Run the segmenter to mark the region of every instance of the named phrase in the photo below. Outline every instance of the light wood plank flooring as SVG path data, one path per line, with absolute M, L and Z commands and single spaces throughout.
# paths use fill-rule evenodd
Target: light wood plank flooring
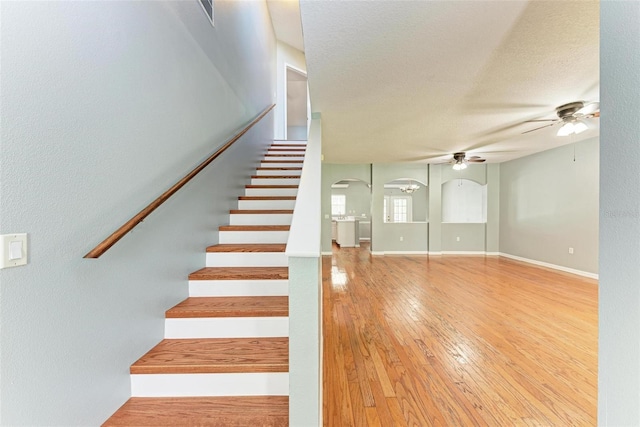
M 496 257 L 466 256 L 396 256 L 372 257 L 367 249 L 334 248 L 333 257 L 323 256 L 324 376 L 324 425 L 329 426 L 588 426 L 596 424 L 597 387 L 597 282 L 593 280 Z

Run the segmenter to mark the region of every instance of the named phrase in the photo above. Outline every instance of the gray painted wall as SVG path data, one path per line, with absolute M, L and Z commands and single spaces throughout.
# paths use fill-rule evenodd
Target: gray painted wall
M 640 3 L 603 1 L 601 6 L 601 108 L 603 112 L 601 120 L 600 228 L 599 343 L 598 424 L 602 426 L 640 426 L 640 189 L 640 97 L 638 93 L 640 86 Z
M 130 396 L 128 366 L 162 338 L 164 311 L 187 296 L 187 274 L 205 265 L 204 247 L 217 241 L 217 226 L 228 221 L 228 209 L 232 208 L 260 154 L 273 134 L 273 117 L 268 117 L 211 166 L 97 261 L 81 258 L 91 248 L 168 187 L 273 101 L 275 87 L 275 41 L 266 5 L 260 2 L 216 2 L 216 28 L 211 27 L 198 2 L 154 2 L 2 2 L 2 142 L 0 198 L 0 232 L 29 232 L 30 253 L 28 266 L 0 270 L 1 378 L 1 425 L 56 426 L 99 425 Z
M 442 243 L 442 251 L 449 252 L 485 252 L 485 223 L 441 223 Z M 461 239 L 458 242 L 457 238 Z
M 288 140 L 306 140 L 307 138 L 307 127 L 305 126 L 291 126 L 287 127 L 287 136 Z
M 495 253 L 499 252 L 499 239 L 500 217 L 500 164 L 486 164 L 487 182 L 487 217 L 485 243 L 486 251 L 490 253 Z
M 586 141 L 567 145 L 501 164 L 500 171 L 500 252 L 593 273 L 598 273 L 598 193 L 599 143 L 597 137 Z M 574 255 L 569 255 L 569 247 L 574 247 Z

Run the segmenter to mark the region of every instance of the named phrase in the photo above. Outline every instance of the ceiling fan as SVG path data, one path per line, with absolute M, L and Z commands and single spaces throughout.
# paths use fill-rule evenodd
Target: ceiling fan
M 524 134 L 548 127 L 563 123 L 557 133 L 558 136 L 567 136 L 573 134 L 578 134 L 583 132 L 589 128 L 583 119 L 596 118 L 600 117 L 599 102 L 591 102 L 577 101 L 562 105 L 556 108 L 557 119 L 549 119 L 529 120 L 526 122 L 543 122 L 548 121 L 553 122 L 521 133 Z
M 453 158 L 447 163 L 453 164 L 453 170 L 462 170 L 467 168 L 467 163 L 482 163 L 487 160 L 478 156 L 472 156 L 467 158 L 465 152 L 458 152 L 453 154 Z

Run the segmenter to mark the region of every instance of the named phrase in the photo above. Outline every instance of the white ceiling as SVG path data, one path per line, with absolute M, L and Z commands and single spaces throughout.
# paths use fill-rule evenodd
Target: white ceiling
M 267 0 L 267 4 L 271 18 L 275 33 L 277 39 L 303 52 L 304 52 L 304 47 L 301 22 L 299 0 Z
M 422 161 L 436 162 L 449 158 L 454 151 L 464 151 L 487 158 L 489 162 L 500 162 L 599 135 L 598 119 L 587 120 L 591 129 L 577 136 L 556 137 L 558 125 L 523 135 L 523 131 L 538 127 L 539 123 L 521 123 L 528 119 L 555 118 L 555 107 L 576 100 L 599 101 L 599 3 L 595 1 L 406 1 L 334 1 L 300 0 L 308 76 L 313 111 L 322 113 L 323 131 L 323 152 L 325 161 L 343 163 Z

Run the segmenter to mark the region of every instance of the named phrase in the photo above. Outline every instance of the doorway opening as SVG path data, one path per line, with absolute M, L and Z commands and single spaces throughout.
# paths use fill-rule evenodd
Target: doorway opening
M 306 73 L 289 65 L 285 65 L 286 85 L 285 110 L 285 140 L 307 140 L 307 133 L 309 118 L 309 102 L 307 78 Z

